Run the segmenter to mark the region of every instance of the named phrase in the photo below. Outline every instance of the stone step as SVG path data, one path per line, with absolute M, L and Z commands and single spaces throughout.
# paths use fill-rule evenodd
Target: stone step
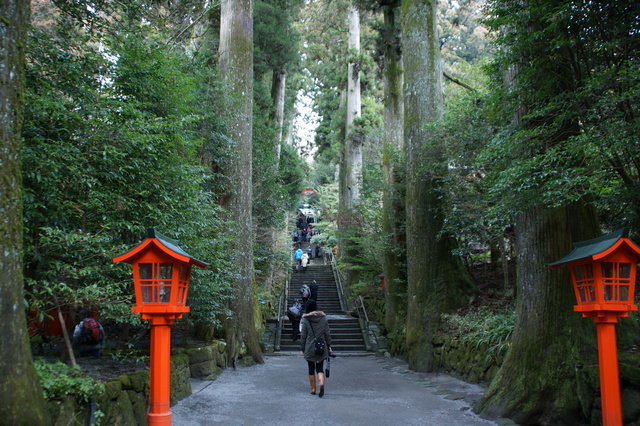
M 332 350 L 337 353 L 346 352 L 354 352 L 361 353 L 366 351 L 364 344 L 357 344 L 359 343 L 352 344 L 346 343 L 332 342 Z M 300 352 L 300 347 L 299 342 L 294 343 L 290 341 L 286 343 L 282 340 L 280 347 L 280 351 L 285 352 Z
M 303 284 L 308 284 L 315 280 L 318 285 L 318 307 L 327 314 L 332 338 L 332 348 L 335 352 L 360 354 L 366 352 L 366 346 L 358 318 L 346 317 L 342 309 L 333 272 L 331 265 L 325 265 L 318 259 L 315 263 L 313 258 L 305 272 L 295 272 L 295 267 L 293 267 L 294 272 L 290 275 L 288 306 L 292 305 L 294 299 L 302 299 L 298 291 Z M 299 352 L 299 342 L 292 342 L 292 323 L 285 318 L 282 330 L 280 345 L 280 351 L 289 352 Z M 303 250 L 307 247 L 303 245 Z

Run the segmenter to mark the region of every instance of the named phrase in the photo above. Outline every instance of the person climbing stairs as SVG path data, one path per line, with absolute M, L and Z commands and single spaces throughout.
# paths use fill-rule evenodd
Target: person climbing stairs
M 343 311 L 337 286 L 331 264 L 325 265 L 321 258 L 313 258 L 308 267 L 306 273 L 292 273 L 289 284 L 287 306 L 291 306 L 295 299 L 302 299 L 299 290 L 304 284 L 316 283 L 318 288 L 316 302 L 320 310 L 324 311 L 328 317 L 332 340 L 332 348 L 335 353 L 363 353 L 367 352 L 366 346 L 359 319 L 350 316 Z M 293 342 L 292 335 L 292 322 L 285 317 L 280 342 L 280 352 L 299 351 L 299 341 Z

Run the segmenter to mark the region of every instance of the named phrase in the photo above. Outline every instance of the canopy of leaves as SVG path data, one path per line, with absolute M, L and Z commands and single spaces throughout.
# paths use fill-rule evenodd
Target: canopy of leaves
M 185 57 L 132 22 L 133 30 L 110 37 L 91 35 L 80 26 L 73 26 L 67 21 L 60 21 L 47 27 L 33 27 L 28 60 L 23 159 L 25 235 L 25 273 L 30 309 L 43 313 L 54 305 L 100 309 L 102 315 L 119 320 L 130 320 L 131 292 L 130 266 L 111 265 L 111 259 L 142 240 L 145 227 L 154 227 L 184 243 L 184 247 L 195 256 L 212 263 L 211 270 L 195 274 L 191 303 L 195 314 L 189 318 L 214 320 L 228 285 L 222 253 L 227 238 L 209 184 L 214 175 L 201 162 L 205 123 L 211 119 L 198 96 L 205 86 L 215 93 L 207 76 Z
M 640 44 L 637 33 L 637 4 L 632 1 L 600 2 L 596 3 L 585 1 L 538 2 L 523 10 L 519 1 L 490 1 L 491 13 L 487 22 L 496 33 L 501 49 L 492 72 L 504 111 L 501 129 L 483 154 L 483 162 L 493 168 L 491 192 L 496 203 L 522 208 L 528 202 L 542 202 L 550 206 L 563 205 L 584 196 L 596 198 L 602 221 L 610 226 L 637 225 L 640 214 L 638 199 L 640 146 L 637 138 L 630 136 L 638 133 L 638 86 L 638 55 Z M 510 84 L 508 93 L 502 90 L 503 80 L 502 70 L 512 68 L 515 78 Z M 510 124 L 517 115 L 519 127 Z
M 225 136 L 227 123 L 220 111 L 222 98 L 213 59 L 217 50 L 217 3 L 206 4 L 195 1 L 149 4 L 135 0 L 119 2 L 75 2 L 35 3 L 33 10 L 33 24 L 29 46 L 23 156 L 25 236 L 25 273 L 29 308 L 41 317 L 53 307 L 73 310 L 85 307 L 100 311 L 101 318 L 135 323 L 136 319 L 129 311 L 133 296 L 129 265 L 112 265 L 111 258 L 139 243 L 150 226 L 179 241 L 187 252 L 211 264 L 206 270 L 193 270 L 188 304 L 192 307 L 186 321 L 212 325 L 228 314 L 226 306 L 233 268 L 226 253 L 231 241 L 229 221 L 217 205 L 218 196 L 227 192 L 228 180 L 224 172 L 229 155 L 233 155 L 232 142 Z M 279 161 L 276 157 L 273 112 L 267 87 L 269 72 L 294 70 L 297 60 L 296 32 L 291 23 L 300 5 L 271 1 L 257 5 L 262 12 L 256 22 L 258 83 L 254 139 L 254 213 L 263 225 L 279 226 L 284 213 L 293 207 L 303 179 L 304 167 L 294 150 L 284 146 Z M 261 250 L 259 257 L 275 257 L 270 246 L 268 254 Z

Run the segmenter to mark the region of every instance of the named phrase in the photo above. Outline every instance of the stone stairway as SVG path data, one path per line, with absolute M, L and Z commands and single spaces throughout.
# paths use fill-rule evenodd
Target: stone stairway
M 304 283 L 308 284 L 315 280 L 318 285 L 318 308 L 327 314 L 332 340 L 332 350 L 338 354 L 359 353 L 367 352 L 366 346 L 359 320 L 348 315 L 342 310 L 339 296 L 331 265 L 324 265 L 322 258 L 313 258 L 307 269 L 306 273 L 298 272 L 293 272 L 290 279 L 287 306 L 291 306 L 295 298 L 301 298 L 299 290 Z M 292 342 L 292 323 L 285 317 L 280 344 L 280 351 L 284 352 L 299 351 L 299 341 Z

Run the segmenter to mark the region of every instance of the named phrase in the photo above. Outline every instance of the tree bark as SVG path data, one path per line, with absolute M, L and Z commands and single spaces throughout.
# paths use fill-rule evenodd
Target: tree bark
M 347 87 L 345 101 L 345 141 L 341 167 L 341 184 L 340 189 L 342 194 L 340 198 L 343 202 L 340 207 L 339 226 L 341 233 L 340 243 L 343 260 L 354 266 L 359 264 L 360 248 L 354 237 L 358 223 L 357 204 L 360 196 L 362 181 L 363 142 L 362 138 L 355 129 L 355 121 L 361 114 L 361 95 L 359 66 L 357 56 L 360 50 L 360 20 L 359 13 L 354 4 L 350 3 L 348 11 L 348 45 L 350 58 L 348 65 Z M 345 279 L 347 286 L 357 281 L 359 276 L 358 268 L 352 266 L 346 270 Z
M 346 190 L 346 203 L 345 207 L 347 211 L 353 209 L 360 195 L 360 191 L 362 174 L 362 140 L 354 131 L 354 122 L 361 114 L 361 106 L 360 67 L 358 63 L 350 60 L 348 67 L 347 94 L 346 107 L 346 139 L 345 148 Z M 359 12 L 352 3 L 348 12 L 348 23 L 349 29 L 348 46 L 350 55 L 357 55 L 360 51 L 360 23 Z
M 441 182 L 447 171 L 443 147 L 434 125 L 441 118 L 443 101 L 441 65 L 436 23 L 436 0 L 403 0 L 401 16 L 405 91 L 404 129 L 407 164 L 407 183 L 406 204 L 408 303 L 406 341 L 410 368 L 420 371 L 433 371 L 432 339 L 438 329 L 441 314 L 461 305 L 467 298 L 473 287 L 460 260 L 451 254 L 457 243 L 451 236 L 441 235 L 445 195 L 441 191 Z
M 404 215 L 403 195 L 399 190 L 399 177 L 396 172 L 395 165 L 396 154 L 404 152 L 403 119 L 404 112 L 403 95 L 403 72 L 398 22 L 398 6 L 384 6 L 384 66 L 384 143 L 382 163 L 384 184 L 383 201 L 382 230 L 385 237 L 383 257 L 383 271 L 385 279 L 385 328 L 390 332 L 395 331 L 407 309 L 401 305 L 406 299 L 401 296 L 406 294 L 405 243 L 406 236 L 403 229 Z
M 0 290 L 0 416 L 2 424 L 24 424 L 41 425 L 50 423 L 39 379 L 34 368 L 27 332 L 23 288 L 22 242 L 23 235 L 21 192 L 21 160 L 20 156 L 26 36 L 29 20 L 29 2 L 17 0 L 0 0 L 0 9 L 2 16 L 0 23 L 0 207 L 0 269 L 3 275 Z
M 573 242 L 588 240 L 600 235 L 597 216 L 594 206 L 581 199 L 553 209 L 542 202 L 546 182 L 540 180 L 532 184 L 541 190 L 526 192 L 526 200 L 515 200 L 522 203 L 515 222 L 516 258 L 517 319 L 510 350 L 500 370 L 475 408 L 482 413 L 509 417 L 519 424 L 545 424 L 554 423 L 583 424 L 590 421 L 593 403 L 596 399 L 595 390 L 586 385 L 587 370 L 597 363 L 595 328 L 592 321 L 573 311 L 575 300 L 567 267 L 552 271 L 548 265 L 571 252 Z M 514 129 L 523 129 L 537 137 L 523 140 L 519 135 L 511 138 L 513 153 L 528 162 L 530 158 L 552 148 L 561 148 L 563 143 L 585 131 L 578 116 L 557 114 L 567 105 L 564 100 L 561 105 L 555 103 L 558 98 L 569 99 L 580 91 L 581 68 L 567 66 L 562 55 L 551 57 L 548 52 L 562 51 L 558 46 L 570 46 L 565 24 L 549 25 L 547 5 L 558 6 L 559 16 L 573 6 L 551 2 L 523 2 L 513 22 L 503 28 L 510 36 L 503 50 L 514 52 L 513 56 L 503 63 L 505 70 L 505 86 L 518 97 L 519 104 L 514 103 L 511 112 Z M 585 159 L 576 153 L 576 146 L 557 150 L 554 155 L 566 157 L 562 164 L 570 167 L 570 161 L 579 164 Z M 536 166 L 541 170 L 550 166 L 546 164 Z M 502 9 L 501 13 L 512 15 L 510 11 Z M 540 43 L 530 43 L 535 38 Z
M 284 110 L 285 103 L 286 73 L 275 70 L 273 71 L 272 88 L 271 93 L 274 104 L 274 122 L 277 131 L 275 151 L 276 151 L 276 158 L 280 158 L 281 145 L 283 141 Z
M 263 362 L 261 350 L 255 325 L 255 310 L 257 305 L 254 301 L 253 284 L 253 243 L 252 198 L 252 136 L 253 92 L 253 0 L 228 0 L 221 3 L 221 23 L 219 53 L 219 65 L 220 75 L 228 90 L 227 109 L 229 116 L 229 136 L 234 145 L 233 154 L 229 156 L 227 175 L 229 179 L 229 188 L 225 203 L 225 207 L 234 223 L 234 230 L 237 240 L 232 248 L 233 264 L 238 266 L 235 276 L 234 291 L 230 307 L 233 313 L 226 323 L 227 352 L 234 366 L 243 345 L 256 362 Z
M 477 411 L 485 415 L 508 417 L 519 424 L 546 424 L 561 421 L 571 424 L 583 423 L 589 420 L 587 415 L 591 410 L 589 406 L 594 397 L 593 390 L 584 385 L 586 373 L 583 367 L 596 362 L 595 328 L 592 321 L 573 311 L 575 300 L 567 268 L 552 270 L 548 264 L 563 257 L 572 249 L 572 242 L 587 240 L 599 236 L 597 220 L 594 209 L 577 202 L 567 207 L 550 211 L 541 206 L 522 213 L 516 218 L 517 270 L 517 319 L 510 350 L 497 375 L 476 407 Z M 584 220 L 575 220 L 576 216 Z

